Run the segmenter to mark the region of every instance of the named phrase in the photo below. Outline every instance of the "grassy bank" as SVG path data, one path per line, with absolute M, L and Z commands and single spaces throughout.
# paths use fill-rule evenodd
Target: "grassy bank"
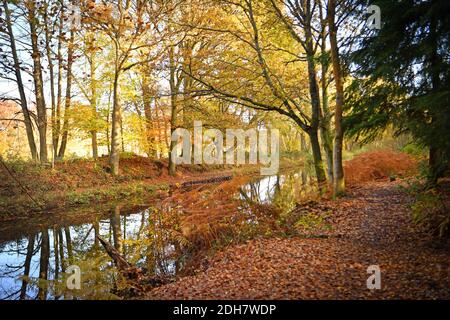
M 0 171 L 0 219 L 5 217 L 12 217 L 23 214 L 113 201 L 128 200 L 132 198 L 142 198 L 155 197 L 159 193 L 166 193 L 171 186 L 176 186 L 186 182 L 228 175 L 233 176 L 259 174 L 259 166 L 249 165 L 237 167 L 229 166 L 186 165 L 178 166 L 177 176 L 172 177 L 167 174 L 167 160 L 157 160 L 136 156 L 121 158 L 121 171 L 119 177 L 114 177 L 109 173 L 108 158 L 101 158 L 96 161 L 83 159 L 74 160 L 57 163 L 54 168 L 50 168 L 27 162 L 8 162 Z M 352 184 L 388 177 L 394 178 L 409 173 L 417 167 L 416 162 L 408 155 L 387 150 L 370 152 L 359 155 L 345 163 L 345 171 L 347 183 Z M 308 167 L 308 160 L 284 158 L 281 163 L 282 169 L 297 167 L 303 163 Z
M 153 197 L 159 193 L 167 192 L 172 185 L 176 186 L 185 182 L 219 176 L 251 174 L 259 172 L 259 167 L 247 165 L 238 167 L 227 166 L 179 165 L 176 177 L 167 175 L 167 161 L 135 156 L 121 159 L 121 171 L 119 177 L 114 177 L 109 173 L 108 158 L 101 158 L 96 161 L 81 159 L 57 163 L 54 168 L 48 168 L 28 162 L 12 162 L 6 163 L 8 170 L 2 166 L 0 184 L 0 208 L 1 216 L 14 216 L 20 214 L 38 212 L 74 206 L 79 206 L 116 200 L 126 200 L 132 198 L 144 198 Z M 299 161 L 285 160 L 281 166 L 285 167 L 299 165 Z

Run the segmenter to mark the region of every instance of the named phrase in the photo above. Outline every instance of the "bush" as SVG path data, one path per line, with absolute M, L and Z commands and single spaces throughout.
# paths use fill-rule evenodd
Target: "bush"
M 450 210 L 446 206 L 444 199 L 437 193 L 435 189 L 431 189 L 417 195 L 416 200 L 412 206 L 413 216 L 413 221 L 417 224 L 432 232 L 435 235 L 442 237 L 449 235 L 450 219 Z
M 414 223 L 434 235 L 443 238 L 450 235 L 450 207 L 449 209 L 450 198 L 448 194 L 438 186 L 435 188 L 427 188 L 425 184 L 421 183 L 420 180 L 416 180 L 415 182 L 409 185 L 405 190 L 416 198 L 411 206 L 412 210 L 412 218 Z
M 421 146 L 418 145 L 413 143 L 409 143 L 402 148 L 401 149 L 402 152 L 406 153 L 415 157 L 418 157 L 425 156 L 427 152 L 427 150 Z

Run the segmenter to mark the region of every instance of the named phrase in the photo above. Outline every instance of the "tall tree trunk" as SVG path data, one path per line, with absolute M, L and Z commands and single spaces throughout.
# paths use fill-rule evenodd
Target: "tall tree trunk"
M 334 80 L 336 89 L 335 124 L 335 132 L 333 154 L 333 171 L 334 175 L 333 180 L 333 194 L 335 197 L 341 195 L 345 192 L 345 183 L 343 166 L 342 161 L 342 151 L 344 131 L 342 124 L 342 118 L 344 102 L 343 77 L 341 67 L 337 41 L 337 32 L 335 22 L 335 15 L 336 7 L 335 0 L 329 0 L 328 7 L 328 19 L 330 35 L 331 58 L 333 69 Z
M 119 162 L 120 156 L 121 134 L 121 117 L 119 97 L 119 72 L 120 71 L 116 70 L 114 78 L 113 87 L 113 108 L 112 113 L 111 146 L 110 161 L 111 173 L 115 176 L 119 176 Z
M 149 157 L 156 158 L 157 154 L 156 149 L 156 144 L 153 114 L 151 106 L 152 99 L 153 99 L 147 75 L 143 75 L 143 81 L 142 85 L 143 99 L 144 111 L 146 127 L 146 135 L 148 146 L 148 153 Z
M 33 65 L 33 77 L 35 89 L 37 116 L 37 123 L 39 134 L 39 139 L 40 151 L 39 151 L 41 163 L 48 163 L 48 158 L 46 137 L 47 129 L 47 119 L 46 106 L 43 85 L 43 81 L 41 59 L 41 54 L 39 49 L 38 30 L 37 31 L 38 20 L 36 16 L 36 3 L 32 1 L 27 2 L 28 10 L 28 17 L 30 30 Z
M 305 50 L 306 55 L 308 72 L 309 90 L 311 101 L 311 122 L 307 130 L 304 124 L 299 123 L 299 125 L 310 137 L 315 170 L 318 184 L 321 189 L 326 181 L 326 176 L 321 153 L 321 149 L 318 137 L 320 122 L 321 109 L 320 104 L 320 96 L 316 73 L 315 56 L 316 50 L 315 41 L 313 33 L 313 21 L 314 17 L 313 10 L 311 6 L 311 1 L 296 1 L 291 3 L 286 10 L 295 16 L 300 16 L 304 38 L 298 35 L 295 27 L 289 23 L 283 13 L 284 9 L 280 9 L 276 1 L 272 0 L 271 2 L 278 15 L 283 21 L 295 38 Z
M 304 13 L 305 11 L 305 39 L 308 71 L 309 87 L 311 102 L 312 113 L 311 124 L 311 128 L 309 133 L 313 155 L 318 184 L 321 185 L 326 181 L 326 177 L 322 159 L 321 150 L 318 138 L 318 134 L 320 122 L 320 116 L 321 112 L 320 108 L 320 96 L 318 84 L 316 76 L 315 53 L 314 48 L 311 22 L 312 14 L 309 2 L 305 2 Z
M 123 121 L 122 116 L 120 111 L 120 120 L 121 118 L 120 124 L 120 128 L 121 144 L 121 152 L 124 153 L 125 153 L 125 149 L 124 134 Z
M 64 9 L 65 8 L 61 7 L 59 26 L 58 46 L 57 53 L 58 68 L 57 87 L 57 95 L 56 104 L 55 117 L 53 125 L 53 142 L 52 140 L 53 148 L 53 152 L 56 157 L 58 155 L 58 151 L 60 134 L 61 126 L 61 115 L 62 93 L 62 82 L 63 66 L 62 49 L 62 45 L 64 13 Z
M 90 58 L 89 56 L 90 64 L 90 86 L 91 92 L 90 103 L 93 114 L 96 120 L 98 118 L 97 109 L 97 91 L 96 68 L 96 62 L 95 51 L 91 49 Z M 91 135 L 92 155 L 95 161 L 98 157 L 97 130 L 91 130 Z M 93 45 L 95 41 L 93 34 L 92 33 L 89 35 L 90 39 L 88 40 L 91 45 Z
M 94 130 L 92 131 L 91 132 L 91 137 L 92 153 L 93 159 L 97 160 L 98 158 L 98 147 L 97 136 L 97 132 L 98 131 Z
M 68 46 L 67 70 L 66 83 L 65 109 L 64 113 L 63 130 L 60 148 L 58 154 L 58 159 L 62 160 L 64 158 L 67 146 L 68 139 L 69 123 L 69 114 L 71 106 L 71 100 L 72 72 L 72 68 L 74 57 L 74 40 L 75 32 L 73 28 L 70 32 L 70 38 Z
M 172 153 L 177 143 L 177 142 L 172 140 L 172 136 L 173 132 L 177 129 L 177 98 L 175 72 L 174 49 L 172 45 L 169 50 L 170 72 L 170 86 L 171 100 L 170 98 L 171 104 L 171 122 L 170 120 L 171 127 L 171 131 L 170 129 L 171 135 L 170 141 L 169 156 L 169 175 L 174 176 L 176 173 L 176 165 L 172 157 Z
M 106 142 L 108 154 L 109 156 L 111 153 L 111 148 L 110 129 L 110 124 L 111 104 L 111 98 L 113 90 L 113 86 L 111 83 L 109 87 L 108 98 L 107 110 L 106 123 L 106 130 L 105 134 L 106 138 Z
M 52 146 L 55 139 L 56 134 L 55 130 L 56 110 L 55 84 L 54 69 L 52 53 L 51 46 L 51 39 L 53 32 L 52 30 L 48 30 L 51 24 L 48 17 L 48 9 L 49 3 L 45 3 L 44 20 L 45 42 L 46 54 L 48 62 L 48 67 L 50 79 L 50 84 L 51 110 L 51 122 L 52 142 Z M 53 150 L 53 155 L 52 160 L 54 164 L 56 154 Z
M 39 160 L 36 144 L 34 138 L 33 128 L 30 113 L 28 109 L 24 86 L 23 81 L 21 74 L 20 64 L 17 51 L 16 44 L 11 22 L 11 14 L 8 7 L 8 1 L 4 0 L 3 5 L 5 12 L 5 19 L 12 53 L 14 65 L 14 70 L 17 81 L 18 89 L 20 97 L 20 104 L 24 118 L 25 127 L 29 146 L 32 159 L 35 161 Z
M 328 179 L 332 184 L 333 180 L 333 147 L 332 138 L 330 134 L 330 127 L 329 122 L 324 114 L 326 112 L 322 111 L 321 120 L 320 130 L 322 145 L 326 157 L 327 167 L 327 173 Z M 325 107 L 323 107 L 324 111 Z
M 323 11 L 322 2 L 319 0 L 319 4 L 321 27 L 321 35 L 322 37 L 320 45 L 321 49 L 321 56 L 320 60 L 321 66 L 321 82 L 322 104 L 320 120 L 320 129 L 323 148 L 324 149 L 327 163 L 327 173 L 330 183 L 333 183 L 333 143 L 331 133 L 330 119 L 331 117 L 329 107 L 327 75 L 329 68 L 329 59 L 327 54 L 326 41 L 328 35 L 326 27 L 327 23 L 325 18 L 323 16 Z

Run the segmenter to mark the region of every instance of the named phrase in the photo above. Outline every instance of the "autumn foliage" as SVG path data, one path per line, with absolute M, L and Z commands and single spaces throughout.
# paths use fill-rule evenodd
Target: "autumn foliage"
M 417 161 L 407 154 L 388 150 L 379 150 L 361 154 L 351 160 L 344 162 L 344 168 L 346 180 L 349 185 L 369 181 L 398 176 L 403 176 L 414 173 L 417 167 Z

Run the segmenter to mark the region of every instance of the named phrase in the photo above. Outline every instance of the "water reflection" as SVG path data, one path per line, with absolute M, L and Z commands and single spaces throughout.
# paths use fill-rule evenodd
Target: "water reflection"
M 186 275 L 198 267 L 202 250 L 206 250 L 219 239 L 238 239 L 252 232 L 265 233 L 275 228 L 276 215 L 289 211 L 300 197 L 311 191 L 309 178 L 301 172 L 252 180 L 245 177 L 215 185 L 205 185 L 174 191 L 165 199 L 150 207 L 131 211 L 124 205 L 116 205 L 103 214 L 91 215 L 75 222 L 62 223 L 48 218 L 40 221 L 37 225 L 31 221 L 23 226 L 2 226 L 10 231 L 0 236 L 0 299 L 115 299 L 122 286 L 121 278 L 109 257 L 98 240 L 97 235 L 107 240 L 131 263 L 141 267 L 147 274 L 162 275 Z M 69 265 L 78 265 L 82 271 L 82 288 L 78 291 L 68 291 L 65 285 L 66 270 Z M 10 232 L 19 229 L 17 233 Z
M 304 172 L 296 172 L 291 174 L 271 176 L 248 183 L 239 189 L 240 198 L 248 203 L 270 204 L 277 206 L 283 212 L 290 211 L 300 199 L 308 198 L 316 194 L 317 190 L 316 186 L 309 176 Z
M 67 293 L 64 287 L 65 270 L 70 265 L 79 265 L 83 273 L 83 289 L 75 295 L 81 298 L 91 298 L 100 297 L 115 298 L 109 292 L 116 288 L 114 281 L 119 277 L 108 256 L 96 237 L 100 236 L 108 241 L 131 262 L 154 274 L 174 274 L 180 270 L 179 252 L 183 249 L 178 240 L 172 237 L 172 233 L 159 219 L 162 214 L 157 214 L 155 208 L 150 208 L 137 213 L 121 215 L 121 206 L 116 206 L 110 213 L 108 218 L 95 220 L 89 223 L 59 228 L 51 228 L 26 236 L 19 237 L 17 240 L 5 242 L 0 245 L 0 299 L 60 299 L 67 298 Z M 75 293 L 71 292 L 69 296 L 73 297 Z

